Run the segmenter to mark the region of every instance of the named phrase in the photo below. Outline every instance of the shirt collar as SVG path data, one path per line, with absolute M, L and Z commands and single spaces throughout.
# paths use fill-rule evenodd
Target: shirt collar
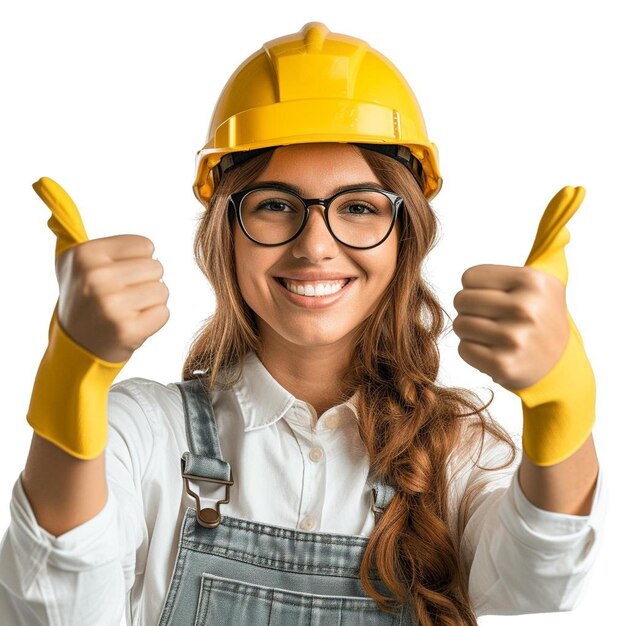
M 254 351 L 249 351 L 244 358 L 242 376 L 232 387 L 240 406 L 245 432 L 271 425 L 285 416 L 290 409 L 298 405 L 311 413 L 312 409 L 308 403 L 298 399 L 278 383 L 267 370 Z M 356 405 L 356 392 L 349 400 L 337 406 L 345 407 L 344 411 L 352 417 L 358 420 Z

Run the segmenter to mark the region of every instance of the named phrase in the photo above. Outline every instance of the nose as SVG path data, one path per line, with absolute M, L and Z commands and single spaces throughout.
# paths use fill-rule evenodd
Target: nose
M 309 208 L 309 214 L 307 222 L 303 230 L 293 243 L 293 253 L 297 258 L 301 257 L 305 257 L 312 260 L 336 256 L 338 249 L 338 243 L 334 238 L 328 228 L 324 218 L 324 207 L 321 205 L 311 205 Z

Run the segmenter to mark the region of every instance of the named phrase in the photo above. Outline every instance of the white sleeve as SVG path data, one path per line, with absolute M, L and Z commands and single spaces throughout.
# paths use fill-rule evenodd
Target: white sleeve
M 110 389 L 108 399 L 109 426 L 106 453 L 106 472 L 109 494 L 104 508 L 94 517 L 56 538 L 38 525 L 19 476 L 14 487 L 10 504 L 10 523 L 0 545 L 0 612 L 3 626 L 118 626 L 124 617 L 128 593 L 134 581 L 136 551 L 147 539 L 141 488 L 141 478 L 151 457 L 153 437 L 149 417 L 133 393 L 133 378 L 115 384 Z
M 519 484 L 519 462 L 504 470 L 487 471 L 474 467 L 470 473 L 467 486 L 479 486 L 479 493 L 470 509 L 469 520 L 464 530 L 461 544 L 463 556 L 469 572 L 469 592 L 476 615 L 514 615 L 547 612 L 570 611 L 578 605 L 589 580 L 589 575 L 597 554 L 602 527 L 605 520 L 608 495 L 601 465 L 594 493 L 590 515 L 582 516 L 552 512 L 538 508 L 527 499 Z M 504 461 L 510 448 L 494 441 L 489 433 L 486 438 L 492 440 L 485 445 L 480 464 L 487 467 L 495 467 Z

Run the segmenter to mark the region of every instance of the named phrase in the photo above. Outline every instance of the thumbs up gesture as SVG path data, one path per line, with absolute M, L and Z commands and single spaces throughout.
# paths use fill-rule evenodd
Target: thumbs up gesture
M 161 264 L 151 257 L 154 247 L 149 239 L 136 235 L 121 235 L 93 240 L 88 240 L 78 209 L 64 189 L 50 178 L 42 178 L 32 186 L 53 213 L 47 225 L 57 235 L 55 254 L 60 296 L 53 313 L 49 329 L 49 343 L 35 378 L 27 420 L 38 434 L 73 456 L 83 459 L 95 458 L 105 449 L 107 434 L 107 398 L 110 385 L 135 350 L 151 335 L 161 328 L 170 316 L 165 303 L 170 292 L 160 279 L 163 271 Z
M 521 399 L 523 414 L 522 443 L 526 454 L 535 465 L 551 466 L 571 456 L 587 440 L 595 421 L 595 378 L 584 349 L 582 339 L 566 306 L 566 290 L 568 273 L 564 249 L 570 238 L 566 224 L 584 200 L 584 188 L 567 186 L 561 189 L 550 202 L 541 219 L 532 249 L 523 267 L 484 264 L 471 267 L 462 274 L 463 289 L 456 294 L 453 303 L 459 315 L 453 320 L 453 329 L 460 339 L 458 350 L 462 358 Z

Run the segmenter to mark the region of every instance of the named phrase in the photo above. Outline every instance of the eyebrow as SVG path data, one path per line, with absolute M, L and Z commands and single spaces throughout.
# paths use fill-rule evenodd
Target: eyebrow
M 364 181 L 340 186 L 335 188 L 329 195 L 334 195 L 343 191 L 361 187 L 372 187 L 378 189 L 383 189 L 380 183 L 372 181 Z M 302 189 L 296 185 L 284 181 L 268 180 L 256 181 L 259 184 L 280 185 L 289 188 L 301 196 L 305 197 Z

